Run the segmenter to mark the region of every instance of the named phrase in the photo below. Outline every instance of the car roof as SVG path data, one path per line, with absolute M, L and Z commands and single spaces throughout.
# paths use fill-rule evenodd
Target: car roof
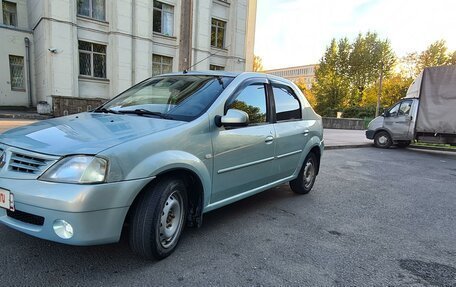
M 272 80 L 278 80 L 282 82 L 290 82 L 290 81 L 284 78 L 269 74 L 258 72 L 237 72 L 215 71 L 189 71 L 187 72 L 177 72 L 159 75 L 160 76 L 166 76 L 187 75 L 210 76 L 232 77 L 235 78 L 242 75 L 243 76 L 247 77 L 266 78 Z
M 182 71 L 181 72 L 177 72 L 164 74 L 158 76 L 164 76 L 183 75 L 200 75 L 217 76 L 236 77 L 243 73 L 239 72 L 235 72 L 215 71 L 190 71 L 186 72 Z
M 213 76 L 232 77 L 234 78 L 239 76 L 250 77 L 262 78 L 266 78 L 270 80 L 275 80 L 292 85 L 292 82 L 284 78 L 269 74 L 258 72 L 236 72 L 218 71 L 214 71 L 210 70 L 212 71 L 189 71 L 185 73 L 183 72 L 177 72 L 160 75 L 158 76 L 162 76 L 185 75 L 204 75 Z

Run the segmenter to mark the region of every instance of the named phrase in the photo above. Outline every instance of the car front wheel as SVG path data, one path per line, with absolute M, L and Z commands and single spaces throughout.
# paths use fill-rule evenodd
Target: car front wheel
M 315 154 L 311 152 L 308 155 L 305 160 L 298 176 L 296 179 L 290 182 L 290 186 L 293 192 L 300 194 L 306 194 L 310 192 L 315 182 L 317 174 L 318 162 Z
M 172 178 L 164 178 L 155 185 L 144 190 L 135 208 L 131 217 L 129 236 L 130 246 L 134 253 L 148 259 L 154 258 L 158 259 L 162 259 L 168 256 L 175 250 L 184 227 L 187 209 L 187 192 L 183 180 Z
M 377 133 L 374 138 L 374 145 L 379 148 L 388 148 L 392 145 L 392 141 L 391 137 L 388 133 L 384 131 L 381 131 Z

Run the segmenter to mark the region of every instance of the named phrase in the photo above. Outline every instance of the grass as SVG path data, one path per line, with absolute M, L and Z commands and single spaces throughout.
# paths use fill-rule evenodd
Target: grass
M 429 143 L 419 142 L 419 141 L 412 144 L 416 146 L 430 147 L 439 148 L 452 149 L 456 150 L 456 146 L 454 146 L 447 144 L 439 144 Z

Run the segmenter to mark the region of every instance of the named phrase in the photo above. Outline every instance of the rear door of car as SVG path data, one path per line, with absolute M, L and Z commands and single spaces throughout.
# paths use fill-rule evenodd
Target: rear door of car
M 277 177 L 274 179 L 282 179 L 291 176 L 299 166 L 299 162 L 303 151 L 309 137 L 310 125 L 307 121 L 303 120 L 302 113 L 302 105 L 292 88 L 285 84 L 277 82 L 271 82 L 271 90 L 273 97 L 272 103 L 273 107 L 273 115 L 274 127 L 276 136 L 275 140 L 276 146 L 276 158 L 273 169 L 273 174 Z

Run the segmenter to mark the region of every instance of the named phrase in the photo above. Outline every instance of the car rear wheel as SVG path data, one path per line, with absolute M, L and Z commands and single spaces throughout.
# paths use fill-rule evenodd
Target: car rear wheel
M 392 140 L 390 136 L 387 132 L 383 131 L 381 131 L 377 133 L 374 138 L 374 145 L 379 148 L 389 148 L 392 144 Z
M 130 246 L 133 252 L 145 258 L 149 259 L 153 258 L 162 259 L 168 256 L 175 250 L 184 227 L 187 209 L 187 192 L 183 180 L 172 178 L 166 178 L 161 180 L 155 185 L 144 191 L 135 208 L 131 217 L 129 236 Z
M 315 153 L 309 153 L 304 161 L 303 165 L 297 178 L 290 182 L 290 186 L 293 192 L 300 194 L 306 194 L 310 192 L 315 182 L 317 174 L 318 162 Z

